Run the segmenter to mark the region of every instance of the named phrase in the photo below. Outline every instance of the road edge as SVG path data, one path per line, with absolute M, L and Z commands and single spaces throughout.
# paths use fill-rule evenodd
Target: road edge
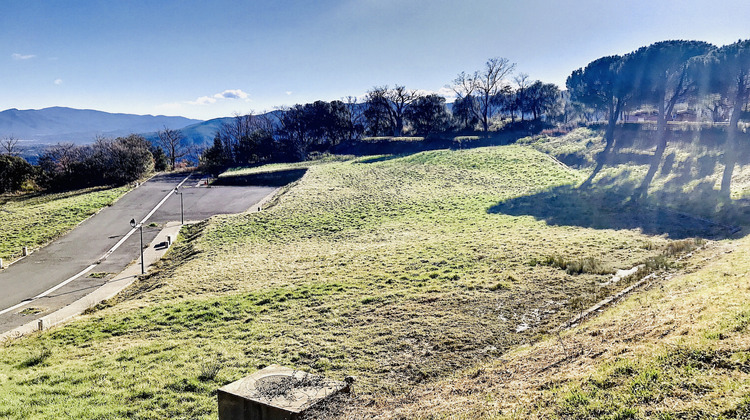
M 45 330 L 64 323 L 76 316 L 81 314 L 88 309 L 116 295 L 135 281 L 140 274 L 140 263 L 131 263 L 128 267 L 91 293 L 64 307 L 50 314 L 43 316 L 7 332 L 0 334 L 0 343 L 25 336 L 35 332 Z M 172 247 L 168 237 L 174 241 L 183 225 L 178 222 L 168 222 L 144 251 L 144 260 L 147 270 L 165 254 Z M 167 246 L 156 247 L 162 244 Z
M 110 280 L 91 293 L 64 307 L 50 314 L 35 319 L 21 326 L 0 334 L 0 345 L 12 340 L 20 338 L 64 324 L 89 309 L 104 301 L 112 298 L 136 281 L 140 274 L 140 265 L 135 261 Z M 163 257 L 170 248 L 183 226 L 178 222 L 168 222 L 144 251 L 144 259 L 146 272 L 158 261 Z M 246 213 L 258 212 L 267 203 L 278 194 L 281 188 L 277 188 L 248 209 Z M 156 247 L 164 243 L 168 244 L 158 249 Z M 167 238 L 172 237 L 170 242 Z

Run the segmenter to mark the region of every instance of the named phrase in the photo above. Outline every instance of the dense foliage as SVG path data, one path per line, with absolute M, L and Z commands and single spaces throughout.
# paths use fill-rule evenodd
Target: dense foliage
M 0 193 L 13 192 L 21 189 L 25 182 L 32 180 L 35 173 L 34 168 L 22 158 L 10 155 L 0 155 Z
M 655 175 L 666 149 L 669 134 L 668 123 L 676 119 L 676 108 L 679 103 L 694 107 L 694 122 L 701 122 L 701 103 L 707 103 L 706 110 L 712 122 L 727 122 L 728 126 L 724 160 L 725 170 L 722 177 L 721 192 L 725 198 L 729 198 L 731 179 L 736 160 L 735 145 L 741 116 L 748 103 L 750 92 L 750 41 L 746 40 L 718 48 L 705 42 L 674 40 L 654 43 L 622 56 L 602 57 L 575 71 L 568 78 L 566 84 L 572 100 L 606 116 L 605 148 L 597 160 L 596 168 L 584 185 L 588 185 L 609 159 L 616 142 L 614 135 L 616 125 L 626 111 L 649 109 L 653 110 L 658 135 L 651 165 L 634 195 L 634 199 L 642 199 Z M 727 114 L 718 111 L 720 107 L 727 108 L 730 119 L 726 121 L 723 116 Z
M 154 164 L 150 143 L 142 137 L 137 135 L 112 139 L 99 139 L 92 145 L 78 146 L 71 144 L 60 144 L 47 148 L 39 159 L 40 174 L 38 180 L 41 186 L 53 189 L 65 189 L 114 184 L 120 185 L 141 178 L 153 170 Z

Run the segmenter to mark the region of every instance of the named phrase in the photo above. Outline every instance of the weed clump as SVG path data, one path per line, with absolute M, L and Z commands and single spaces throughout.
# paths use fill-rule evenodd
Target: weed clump
M 21 367 L 31 367 L 39 365 L 46 361 L 52 354 L 51 350 L 45 347 L 43 347 L 37 352 L 33 354 L 21 363 Z
M 667 244 L 664 254 L 668 256 L 672 256 L 686 253 L 690 252 L 703 245 L 706 241 L 701 238 L 689 238 L 683 240 L 673 241 Z
M 218 359 L 214 359 L 203 362 L 201 366 L 201 371 L 198 377 L 198 381 L 204 382 L 213 381 L 216 377 L 221 369 L 222 365 L 222 361 Z
M 605 266 L 602 262 L 595 258 L 591 257 L 587 257 L 576 259 L 569 259 L 561 255 L 557 254 L 556 255 L 548 256 L 543 261 L 532 260 L 532 266 L 538 264 L 555 267 L 564 270 L 569 274 L 584 274 L 584 273 L 601 275 L 606 274 L 613 274 L 614 270 Z
M 743 419 L 750 418 L 750 396 L 746 396 L 737 406 L 722 413 L 726 418 L 733 419 Z
M 750 311 L 745 311 L 736 315 L 733 320 L 733 325 L 732 330 L 735 332 L 741 332 L 745 330 L 750 324 Z
M 672 262 L 663 254 L 654 257 L 650 257 L 645 260 L 643 270 L 648 273 L 655 271 L 672 267 Z
M 511 289 L 511 287 L 507 282 L 501 281 L 487 288 L 491 291 L 496 291 L 507 290 Z

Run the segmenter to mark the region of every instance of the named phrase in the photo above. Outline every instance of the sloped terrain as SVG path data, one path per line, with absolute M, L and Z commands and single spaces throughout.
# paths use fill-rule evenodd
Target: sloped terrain
M 320 373 L 340 380 L 348 374 L 357 377 L 352 398 L 345 403 L 356 411 L 331 409 L 325 415 L 386 416 L 443 416 L 462 391 L 450 391 L 448 379 L 474 369 L 470 376 L 505 360 L 514 349 L 542 341 L 555 348 L 556 330 L 585 308 L 632 283 L 632 279 L 610 282 L 614 272 L 643 264 L 647 271 L 668 269 L 679 255 L 702 241 L 670 239 L 676 222 L 667 216 L 655 222 L 636 218 L 614 229 L 591 223 L 549 222 L 538 214 L 512 210 L 523 199 L 578 185 L 586 175 L 526 146 L 504 146 L 455 151 L 441 150 L 402 156 L 383 156 L 311 165 L 300 180 L 289 186 L 261 212 L 219 217 L 185 229 L 178 243 L 156 273 L 140 280 L 118 298 L 68 326 L 8 344 L 0 350 L 0 415 L 11 417 L 106 418 L 215 418 L 215 389 L 272 363 Z M 675 237 L 718 235 L 713 224 L 690 217 Z M 413 397 L 432 388 L 450 404 L 422 412 Z M 472 413 L 493 416 L 492 407 L 472 402 L 491 395 L 476 390 L 465 395 Z M 565 203 L 570 197 L 556 195 L 559 204 L 571 214 L 579 211 Z
M 418 387 L 408 395 L 378 401 L 377 405 L 362 408 L 361 417 L 378 416 L 385 418 L 457 418 L 466 419 L 499 418 L 652 418 L 656 419 L 699 418 L 747 419 L 750 415 L 750 317 L 750 289 L 748 283 L 750 264 L 747 253 L 749 242 L 746 238 L 738 241 L 713 242 L 647 283 L 644 290 L 630 297 L 579 327 L 552 335 L 533 346 L 523 347 L 488 363 L 482 363 L 463 370 L 448 379 Z

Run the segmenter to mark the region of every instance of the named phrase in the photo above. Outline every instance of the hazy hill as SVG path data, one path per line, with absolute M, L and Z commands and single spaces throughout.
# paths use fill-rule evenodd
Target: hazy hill
M 93 110 L 85 110 L 62 107 L 52 107 L 38 110 L 26 110 L 10 109 L 0 112 L 0 136 L 12 136 L 22 140 L 29 140 L 39 143 L 53 143 L 62 142 L 91 143 L 97 135 L 110 136 L 120 136 L 132 133 L 151 132 L 167 127 L 177 129 L 202 121 L 180 117 L 110 113 Z
M 225 117 L 223 118 L 218 118 L 205 121 L 201 121 L 182 127 L 180 130 L 189 145 L 196 145 L 200 147 L 205 146 L 210 146 L 216 133 L 223 123 L 231 121 L 232 117 Z M 149 132 L 143 132 L 142 135 L 147 139 L 155 143 L 158 138 L 157 131 L 162 129 L 164 127 L 157 127 L 157 129 Z
M 195 145 L 199 147 L 209 147 L 213 142 L 214 137 L 223 124 L 227 123 L 231 123 L 234 117 L 223 117 L 205 121 L 201 121 L 185 126 L 180 130 L 189 145 Z M 144 137 L 154 142 L 157 140 L 157 131 L 163 127 L 159 127 L 154 131 L 141 133 Z M 278 120 L 279 111 L 272 111 L 259 115 L 262 117 L 269 117 L 274 122 Z

